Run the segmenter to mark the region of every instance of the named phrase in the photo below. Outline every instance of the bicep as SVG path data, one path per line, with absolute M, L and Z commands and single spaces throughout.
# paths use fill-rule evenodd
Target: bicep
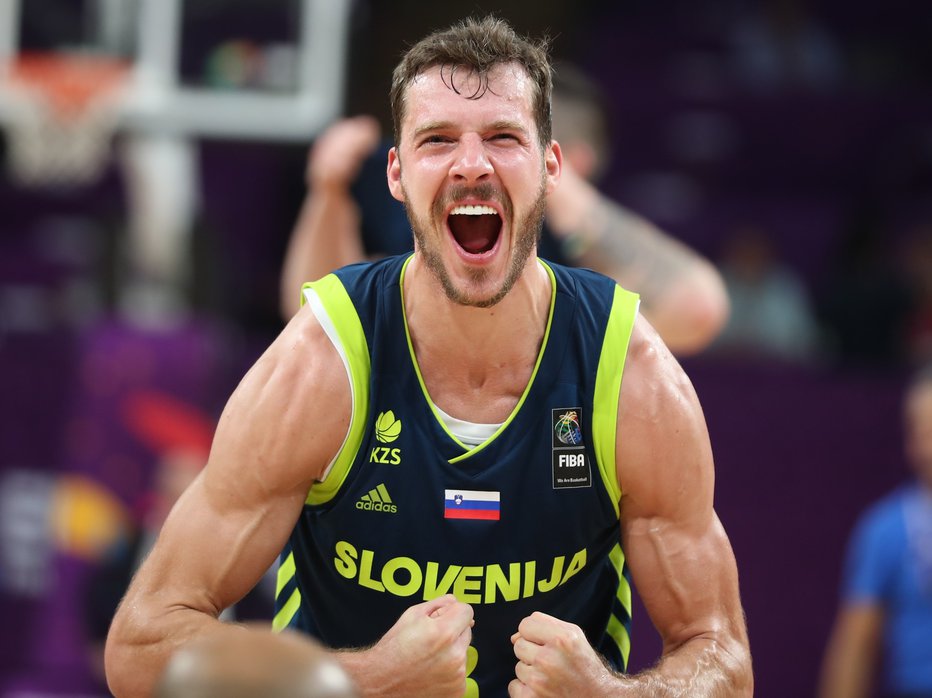
M 135 595 L 156 602 L 161 612 L 177 609 L 193 609 L 215 617 L 223 610 L 243 597 L 273 563 L 283 546 L 300 511 L 304 499 L 299 492 L 268 494 L 253 493 L 251 501 L 246 501 L 245 494 L 230 493 L 229 484 L 215 482 L 219 475 L 205 471 L 180 498 L 163 526 L 158 542 L 137 577 Z
M 635 333 L 620 399 L 617 459 L 619 482 L 622 492 L 620 507 L 622 541 L 636 588 L 665 644 L 665 653 L 694 638 L 703 636 L 741 639 L 744 634 L 735 560 L 728 538 L 712 506 L 714 478 L 711 448 L 702 412 L 692 386 L 675 360 L 647 327 L 642 325 Z
M 153 552 L 139 576 L 138 592 L 158 605 L 154 612 L 186 607 L 215 615 L 247 593 L 275 559 L 287 540 L 309 491 L 339 447 L 348 426 L 350 402 L 347 380 L 337 353 L 317 323 L 304 311 L 295 319 L 245 377 L 231 397 L 219 421 L 207 466 L 176 504 L 163 527 Z M 321 412 L 316 406 L 326 403 L 330 409 Z

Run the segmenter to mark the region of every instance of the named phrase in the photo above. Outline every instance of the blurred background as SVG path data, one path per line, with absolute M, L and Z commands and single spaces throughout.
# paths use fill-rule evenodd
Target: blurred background
M 304 195 L 306 153 L 317 132 L 340 115 L 374 113 L 389 133 L 389 71 L 407 45 L 469 12 L 495 11 L 524 34 L 552 36 L 554 56 L 583 68 L 607 95 L 611 117 L 611 163 L 599 188 L 715 261 L 727 281 L 733 309 L 730 324 L 710 349 L 683 360 L 705 409 L 717 462 L 716 506 L 736 550 L 760 696 L 812 696 L 836 605 L 844 546 L 858 512 L 907 478 L 901 423 L 902 388 L 912 369 L 932 358 L 932 37 L 932 15 L 924 3 L 775 0 L 753 2 L 505 0 L 452 5 L 418 0 L 0 0 L 0 147 L 0 637 L 0 696 L 106 696 L 100 673 L 101 638 L 128 577 L 175 495 L 203 465 L 218 412 L 246 369 L 281 328 L 278 288 L 283 256 Z M 652 664 L 660 647 L 643 611 L 635 616 L 632 670 Z M 235 611 L 244 619 L 271 614 L 270 591 L 260 588 Z M 76 68 L 42 62 L 63 50 L 86 61 Z M 38 85 L 53 104 L 30 95 Z

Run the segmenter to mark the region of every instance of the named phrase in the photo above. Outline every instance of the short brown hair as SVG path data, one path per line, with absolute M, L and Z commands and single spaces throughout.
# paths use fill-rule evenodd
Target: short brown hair
M 452 81 L 456 68 L 466 68 L 481 79 L 479 88 L 467 98 L 478 99 L 488 90 L 488 80 L 491 70 L 499 65 L 515 62 L 525 69 L 534 86 L 532 107 L 542 148 L 549 145 L 552 137 L 551 107 L 552 69 L 548 53 L 549 42 L 546 38 L 536 41 L 518 35 L 508 23 L 491 15 L 480 19 L 470 18 L 463 20 L 444 30 L 435 31 L 411 47 L 394 70 L 390 95 L 395 145 L 400 144 L 401 126 L 405 111 L 406 89 L 416 77 L 433 67 L 440 66 L 442 76 L 445 68 L 450 68 L 449 76 L 444 78 L 450 89 L 457 90 Z

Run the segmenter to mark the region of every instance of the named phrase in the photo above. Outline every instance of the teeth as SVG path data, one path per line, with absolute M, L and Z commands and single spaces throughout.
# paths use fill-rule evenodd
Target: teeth
M 482 205 L 460 205 L 451 210 L 451 215 L 497 215 L 497 211 L 490 206 Z

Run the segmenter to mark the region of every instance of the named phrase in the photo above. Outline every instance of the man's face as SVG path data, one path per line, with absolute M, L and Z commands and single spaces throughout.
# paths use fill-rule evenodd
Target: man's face
M 523 68 L 508 64 L 496 67 L 489 76 L 488 90 L 479 98 L 470 99 L 479 89 L 478 78 L 465 69 L 433 68 L 420 75 L 408 86 L 399 147 L 390 150 L 388 166 L 389 186 L 394 197 L 404 203 L 415 234 L 417 250 L 452 302 L 485 308 L 499 302 L 519 278 L 535 248 L 544 209 L 544 198 L 556 184 L 560 169 L 559 145 L 554 144 L 542 149 L 532 111 L 533 85 Z M 452 91 L 443 79 L 457 87 Z
M 932 488 L 932 380 L 921 383 L 911 390 L 907 398 L 906 407 L 906 447 L 908 456 L 913 467 L 919 477 L 928 487 Z

